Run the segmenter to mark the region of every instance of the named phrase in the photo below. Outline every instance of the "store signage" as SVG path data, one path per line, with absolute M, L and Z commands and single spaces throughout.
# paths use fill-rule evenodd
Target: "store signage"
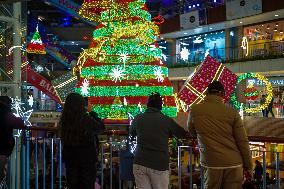
M 55 123 L 59 122 L 61 114 L 60 112 L 33 112 L 30 117 L 29 121 L 32 123 Z
M 267 80 L 269 80 L 269 81 L 272 85 L 273 86 L 284 86 L 284 78 L 271 78 Z M 254 84 L 254 85 L 259 86 L 263 86 L 266 84 L 262 82 L 262 81 L 254 79 L 249 79 L 247 82 L 249 83 L 250 82 L 253 80 Z
M 25 69 L 21 70 L 25 73 L 26 71 L 27 75 L 26 73 L 27 78 L 26 78 L 28 83 L 29 83 L 37 88 L 45 94 L 49 96 L 50 98 L 54 100 L 58 103 L 61 103 L 60 99 L 59 99 L 53 86 L 50 81 L 49 81 L 42 76 L 36 72 L 28 65 L 27 65 Z
M 183 14 L 180 15 L 180 28 L 183 29 L 188 29 L 195 28 L 199 26 L 199 14 L 198 10 L 194 10 L 196 11 L 190 11 L 189 13 Z
M 262 0 L 226 0 L 226 14 L 227 20 L 231 20 L 241 18 L 258 14 L 261 14 L 262 12 Z

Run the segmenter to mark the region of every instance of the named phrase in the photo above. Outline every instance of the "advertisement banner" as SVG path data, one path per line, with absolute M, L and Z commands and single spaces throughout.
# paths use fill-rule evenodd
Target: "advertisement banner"
M 31 116 L 29 120 L 32 123 L 58 123 L 60 119 L 61 113 L 59 112 L 33 112 L 31 115 Z
M 184 14 L 181 14 L 180 17 L 180 28 L 183 29 L 190 29 L 195 28 L 199 26 L 199 11 L 197 10 Z
M 36 87 L 37 88 L 45 94 L 49 96 L 52 99 L 58 103 L 61 103 L 60 99 L 59 99 L 53 86 L 50 81 L 49 81 L 45 78 L 36 72 L 28 65 L 22 69 L 22 73 L 27 73 L 26 76 L 27 82 L 32 85 Z
M 241 18 L 258 14 L 261 14 L 262 12 L 262 0 L 226 0 L 226 14 L 227 20 L 231 20 Z

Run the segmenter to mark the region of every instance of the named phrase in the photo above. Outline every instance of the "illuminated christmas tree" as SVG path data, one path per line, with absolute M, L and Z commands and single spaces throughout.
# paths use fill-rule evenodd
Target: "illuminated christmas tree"
M 168 77 L 168 69 L 162 60 L 162 52 L 157 43 L 155 38 L 159 37 L 159 28 L 152 19 L 145 4 L 145 0 L 85 0 L 79 12 L 83 17 L 92 21 L 100 22 L 100 24 L 93 33 L 93 39 L 89 49 L 85 49 L 80 55 L 77 66 L 74 69 L 74 73 L 79 76 L 80 73 L 80 79 L 76 86 L 75 91 L 89 98 L 89 107 L 98 113 L 100 117 L 105 118 L 116 123 L 128 120 L 129 113 L 133 116 L 137 115 L 145 110 L 148 97 L 152 92 L 158 92 L 162 95 L 164 103 L 162 112 L 171 117 L 175 117 L 177 112 L 175 101 L 173 95 L 173 89 Z
M 38 26 L 37 25 L 36 31 L 33 36 L 31 41 L 27 46 L 27 51 L 28 53 L 41 54 L 46 54 L 45 47 L 42 42 L 41 37 L 38 30 Z

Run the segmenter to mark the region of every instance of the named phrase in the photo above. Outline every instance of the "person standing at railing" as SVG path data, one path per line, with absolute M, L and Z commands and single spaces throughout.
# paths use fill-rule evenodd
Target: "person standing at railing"
M 0 96 L 0 185 L 2 182 L 4 178 L 5 180 L 6 174 L 6 167 L 9 156 L 11 155 L 14 148 L 15 143 L 13 133 L 13 129 L 24 129 L 25 127 L 23 120 L 20 118 L 15 117 L 15 116 L 11 111 L 11 103 L 12 103 L 11 99 L 7 96 Z
M 163 100 L 159 93 L 155 93 L 149 96 L 147 106 L 145 113 L 140 114 L 135 117 L 130 127 L 130 135 L 137 136 L 137 147 L 134 156 L 134 160 L 133 171 L 137 188 L 140 189 L 167 189 L 169 184 L 169 149 L 168 145 L 169 137 L 172 135 L 179 138 L 186 138 L 187 132 L 181 127 L 172 119 L 165 115 L 161 112 L 162 108 Z
M 266 99 L 266 95 L 264 94 L 262 94 L 262 96 L 260 100 L 260 105 L 263 105 L 264 104 Z M 263 117 L 266 117 L 266 114 L 267 108 L 266 108 L 262 110 Z
M 263 175 L 263 168 L 261 162 L 257 160 L 255 160 L 254 176 L 254 178 L 258 185 L 260 187 L 262 183 Z
M 204 182 L 205 189 L 241 189 L 243 178 L 243 171 L 251 177 L 252 161 L 250 152 L 249 143 L 243 124 L 242 120 L 237 110 L 224 104 L 223 99 L 225 92 L 224 88 L 221 82 L 217 81 L 213 81 L 208 87 L 207 91 L 207 95 L 202 103 L 191 107 L 191 109 L 188 120 L 189 133 L 194 137 L 197 137 L 200 149 L 200 158 L 201 164 L 204 169 Z
M 67 97 L 65 103 L 60 121 L 60 131 L 63 144 L 63 159 L 65 162 L 66 167 L 67 185 L 68 189 L 93 189 L 95 184 L 96 176 L 96 163 L 98 154 L 97 151 L 96 140 L 96 136 L 104 131 L 104 126 L 103 122 L 100 122 L 91 117 L 87 112 L 85 108 L 85 102 L 84 98 L 80 95 L 76 93 L 70 93 Z
M 272 116 L 272 117 L 276 117 L 275 116 L 273 112 L 274 99 L 273 97 L 269 104 L 266 111 L 266 117 L 270 116 L 269 115 L 270 112 Z

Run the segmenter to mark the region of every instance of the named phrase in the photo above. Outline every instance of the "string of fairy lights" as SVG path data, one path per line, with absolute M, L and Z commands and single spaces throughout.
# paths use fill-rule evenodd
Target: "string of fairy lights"
M 271 83 L 270 83 L 266 77 L 258 73 L 244 73 L 246 74 L 242 74 L 238 77 L 237 84 L 238 84 L 242 81 L 250 78 L 254 78 L 259 80 L 263 82 L 265 85 L 265 102 L 256 107 L 248 107 L 244 106 L 243 108 L 246 113 L 256 113 L 260 111 L 265 109 L 270 103 L 273 97 L 273 91 Z M 232 95 L 231 98 L 231 102 L 234 107 L 240 110 L 241 104 L 238 100 L 236 93 L 237 87 L 236 89 Z

